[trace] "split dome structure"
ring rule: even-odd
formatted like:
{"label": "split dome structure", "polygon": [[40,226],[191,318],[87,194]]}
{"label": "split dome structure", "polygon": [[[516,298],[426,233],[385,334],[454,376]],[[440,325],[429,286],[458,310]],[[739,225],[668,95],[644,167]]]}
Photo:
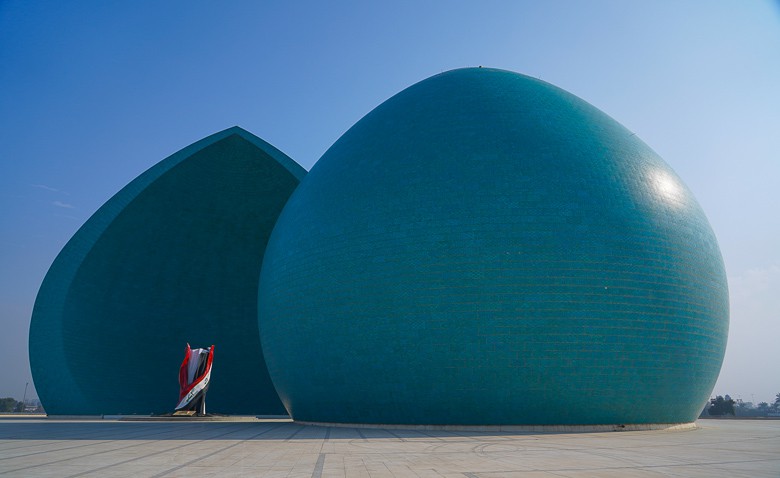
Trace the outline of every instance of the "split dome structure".
{"label": "split dome structure", "polygon": [[[200,142],[155,166],[112,199],[74,236],[52,266],[37,300],[30,335],[32,369],[41,398],[50,413],[90,413],[121,399],[125,384],[110,379],[112,369],[102,361],[116,352],[114,339],[156,350],[149,366],[139,367],[135,385],[168,390],[151,392],[142,413],[168,406],[177,384],[167,369],[148,382],[141,376],[151,368],[175,367],[180,343],[201,341],[218,345],[209,408],[230,413],[270,413],[275,400],[255,401],[252,394],[218,408],[219,387],[243,387],[240,377],[255,373],[257,393],[275,397],[297,422],[433,425],[529,425],[668,424],[692,422],[714,386],[724,355],[728,325],[728,293],[722,259],[712,230],[690,191],[662,159],[628,130],[583,100],[540,80],[502,70],[472,68],[446,72],[409,87],[364,116],[327,151],[308,174],[269,145],[236,128],[214,136],[241,138],[216,149],[202,157],[197,175],[180,177],[162,164],[187,164]],[[226,174],[238,143],[262,165],[256,175]],[[200,190],[187,181],[205,172],[225,178]],[[171,200],[190,190],[200,193],[200,208]],[[246,249],[235,257],[228,253],[235,241]],[[65,363],[67,373],[53,372],[53,362]],[[245,341],[226,342],[230,329]],[[202,296],[208,307],[189,302]],[[229,361],[227,348],[240,349]],[[251,361],[253,373],[239,366]],[[181,227],[187,234],[169,238]]]}
{"label": "split dome structure", "polygon": [[217,346],[208,408],[230,414],[276,414],[285,413],[267,374],[259,341],[256,318],[258,277],[266,243],[282,207],[306,171],[270,144],[239,128],[231,128],[201,140],[158,163],[118,192],[83,225],[58,255],[44,279],[34,306],[29,339],[31,368],[40,399],[49,414],[64,415],[146,414],[172,412],[179,389],[175,367],[187,343]]}

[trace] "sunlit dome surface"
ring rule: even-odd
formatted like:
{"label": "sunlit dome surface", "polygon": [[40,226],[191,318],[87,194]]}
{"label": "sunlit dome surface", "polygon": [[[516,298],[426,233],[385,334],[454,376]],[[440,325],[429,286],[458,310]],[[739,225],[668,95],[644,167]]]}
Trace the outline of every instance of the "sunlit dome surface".
{"label": "sunlit dome surface", "polygon": [[296,420],[316,422],[467,425],[677,423],[693,421],[708,398],[720,370],[728,329],[728,297],[725,273],[717,242],[701,209],[682,181],[656,153],[613,119],[582,100],[543,81],[507,71],[481,68],[449,71],[411,86],[370,112],[335,143],[305,177],[284,208],[266,250],[259,289],[259,324],[266,363],[283,404]]}

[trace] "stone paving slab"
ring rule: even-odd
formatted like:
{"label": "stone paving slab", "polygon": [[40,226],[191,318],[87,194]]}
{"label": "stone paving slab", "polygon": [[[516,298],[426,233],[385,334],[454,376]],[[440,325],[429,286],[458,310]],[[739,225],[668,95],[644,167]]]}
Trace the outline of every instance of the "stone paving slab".
{"label": "stone paving slab", "polygon": [[301,478],[347,477],[526,478],[721,477],[780,478],[780,421],[736,420],[700,420],[698,429],[579,433],[540,433],[413,430],[304,426],[288,420],[270,419],[201,422],[23,419],[0,418],[0,477],[241,477],[245,476]]}

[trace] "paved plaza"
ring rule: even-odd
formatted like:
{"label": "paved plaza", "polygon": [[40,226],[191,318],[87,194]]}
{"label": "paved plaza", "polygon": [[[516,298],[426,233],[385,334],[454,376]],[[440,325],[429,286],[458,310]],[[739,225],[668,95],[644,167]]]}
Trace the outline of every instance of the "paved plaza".
{"label": "paved plaza", "polygon": [[461,478],[552,477],[780,477],[780,420],[701,420],[696,430],[582,433],[547,433],[437,431],[303,426],[287,420],[244,419],[204,422],[24,419],[0,418],[0,477],[202,477],[211,476],[308,477],[456,477]]}

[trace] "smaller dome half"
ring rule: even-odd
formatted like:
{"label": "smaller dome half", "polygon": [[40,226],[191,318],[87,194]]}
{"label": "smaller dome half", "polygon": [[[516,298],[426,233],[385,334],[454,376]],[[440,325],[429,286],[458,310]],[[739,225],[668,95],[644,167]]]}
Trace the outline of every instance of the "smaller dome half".
{"label": "smaller dome half", "polygon": [[139,176],[103,205],[66,244],[47,273],[36,300],[30,330],[29,346],[32,372],[41,401],[50,415],[147,414],[173,411],[178,395],[177,371],[185,345],[217,347],[209,398],[209,411],[233,414],[279,414],[285,412],[274,390],[263,360],[256,319],[258,278],[266,243],[283,205],[305,174],[305,170],[276,148],[236,126],[207,137],[170,156]]}

